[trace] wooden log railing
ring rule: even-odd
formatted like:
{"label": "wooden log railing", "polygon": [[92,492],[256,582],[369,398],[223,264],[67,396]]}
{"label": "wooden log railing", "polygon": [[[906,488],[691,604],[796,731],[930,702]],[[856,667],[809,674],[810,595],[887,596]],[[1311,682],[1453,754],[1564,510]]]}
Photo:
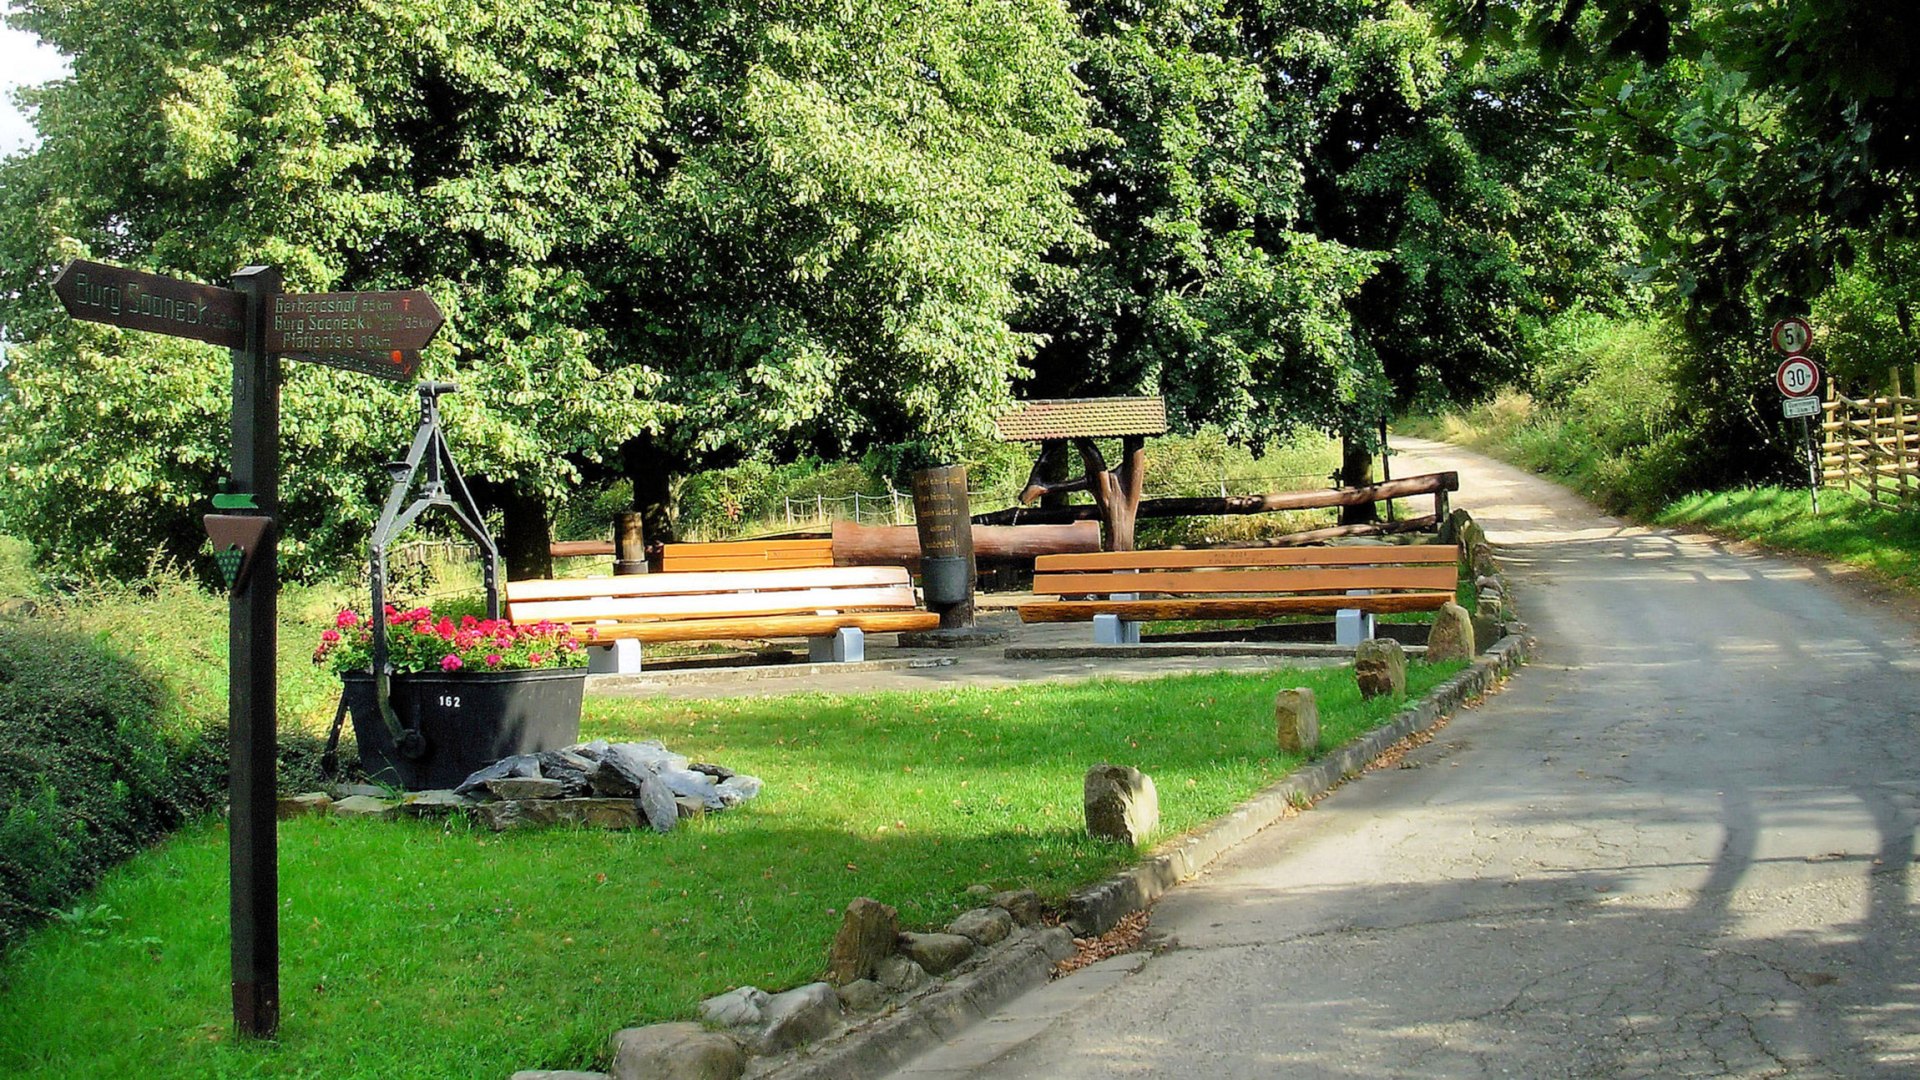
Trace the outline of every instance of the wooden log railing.
{"label": "wooden log railing", "polygon": [[[971,529],[975,561],[1030,561],[1039,555],[1099,552],[1102,534],[1098,523],[1092,520],[1050,525],[993,526],[975,524]],[[832,532],[833,559],[836,565],[904,565],[918,567],[921,546],[914,526],[867,526],[849,522],[835,522]]]}
{"label": "wooden log railing", "polygon": [[[1095,520],[1048,525],[994,526],[973,525],[972,532],[976,560],[997,562],[1030,561],[1039,555],[1084,553],[1100,551],[1101,531]],[[849,522],[836,522],[830,535],[833,564],[841,566],[880,565],[919,566],[920,548],[915,526],[864,526]],[[552,557],[609,557],[615,554],[612,541],[569,541],[550,544]],[[761,540],[827,539],[816,534],[805,536],[785,535]]]}

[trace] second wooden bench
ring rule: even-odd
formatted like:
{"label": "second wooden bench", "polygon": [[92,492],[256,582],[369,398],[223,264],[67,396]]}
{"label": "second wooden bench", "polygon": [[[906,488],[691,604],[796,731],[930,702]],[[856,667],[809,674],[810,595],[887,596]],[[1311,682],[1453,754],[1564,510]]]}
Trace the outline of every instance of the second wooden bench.
{"label": "second wooden bench", "polygon": [[1369,545],[1346,547],[1145,551],[1043,556],[1036,560],[1033,591],[1037,599],[1020,607],[1021,619],[1027,623],[1093,621],[1096,643],[1138,643],[1140,622],[1152,620],[1227,620],[1302,614],[1335,615],[1338,643],[1351,645],[1372,634],[1372,614],[1436,610],[1456,596],[1458,554],[1454,545]]}
{"label": "second wooden bench", "polygon": [[517,581],[506,585],[507,616],[517,623],[548,621],[564,624],[583,634],[592,630],[596,644],[616,646],[614,657],[594,656],[593,671],[639,671],[638,643],[772,637],[807,637],[815,661],[856,661],[864,658],[864,633],[928,630],[939,626],[939,616],[918,608],[910,575],[904,567],[827,568],[690,572],[591,578]]}

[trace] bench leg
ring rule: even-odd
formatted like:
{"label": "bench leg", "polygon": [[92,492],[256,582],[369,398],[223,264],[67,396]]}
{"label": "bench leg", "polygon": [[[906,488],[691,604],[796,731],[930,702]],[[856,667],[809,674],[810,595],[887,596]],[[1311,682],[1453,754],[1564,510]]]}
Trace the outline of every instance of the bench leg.
{"label": "bench leg", "polygon": [[1093,627],[1094,643],[1101,645],[1140,644],[1140,622],[1124,620],[1114,614],[1095,614],[1092,621]]}
{"label": "bench leg", "polygon": [[809,638],[809,660],[815,663],[851,663],[864,661],[864,631],[857,627],[847,627],[837,631],[832,635]]}
{"label": "bench leg", "polygon": [[[1373,613],[1354,609],[1344,609],[1337,612],[1335,618],[1336,646],[1357,647],[1362,641],[1375,637],[1375,621]],[[1346,592],[1351,596],[1372,596],[1372,590],[1353,589]]]}
{"label": "bench leg", "polygon": [[638,640],[622,639],[610,642],[604,646],[590,647],[588,670],[590,674],[637,674],[642,670],[641,644]]}

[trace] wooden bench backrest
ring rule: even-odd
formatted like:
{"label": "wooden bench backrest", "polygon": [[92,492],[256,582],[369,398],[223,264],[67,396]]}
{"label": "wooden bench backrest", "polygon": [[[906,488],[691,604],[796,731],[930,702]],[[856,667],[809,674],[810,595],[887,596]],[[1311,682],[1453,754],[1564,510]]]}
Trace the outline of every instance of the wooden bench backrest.
{"label": "wooden bench backrest", "polygon": [[1036,595],[1081,596],[1121,594],[1185,595],[1343,593],[1349,590],[1440,592],[1453,593],[1457,582],[1457,549],[1451,545],[1385,545],[1322,548],[1215,549],[1182,551],[1145,551],[1041,556],[1036,562],[1033,591]]}
{"label": "wooden bench backrest", "polygon": [[917,602],[907,569],[885,566],[654,574],[593,578],[515,581],[506,586],[508,617],[518,624],[545,621],[581,625],[602,621],[674,620],[850,611],[914,609]]}
{"label": "wooden bench backrest", "polygon": [[823,538],[664,544],[661,550],[661,570],[668,573],[833,567],[834,559],[831,538]]}

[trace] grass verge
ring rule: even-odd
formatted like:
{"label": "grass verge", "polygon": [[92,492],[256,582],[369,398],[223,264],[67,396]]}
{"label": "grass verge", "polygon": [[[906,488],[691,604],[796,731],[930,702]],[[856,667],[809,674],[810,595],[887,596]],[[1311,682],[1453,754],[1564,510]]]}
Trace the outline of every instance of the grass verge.
{"label": "grass verge", "polygon": [[1516,395],[1506,394],[1469,411],[1410,419],[1399,426],[1409,433],[1441,439],[1478,450],[1508,462],[1552,477],[1615,512],[1632,514],[1661,525],[1692,528],[1781,550],[1822,557],[1857,566],[1900,588],[1920,591],[1920,514],[1882,509],[1839,489],[1823,489],[1817,515],[1805,488],[1758,487],[1692,494],[1674,498],[1644,494],[1659,487],[1642,479],[1631,482],[1632,462],[1597,451],[1583,426],[1551,413],[1540,412]]}
{"label": "grass verge", "polygon": [[[228,1022],[224,827],[213,822],[190,829],[109,875],[81,919],[41,930],[0,969],[0,1076],[413,1078],[503,1076],[518,1068],[602,1065],[607,1035],[622,1026],[690,1015],[699,999],[743,983],[778,989],[819,978],[842,905],[861,894],[899,906],[908,927],[936,927],[969,904],[966,886],[1033,887],[1053,901],[1127,863],[1134,853],[1085,838],[1080,827],[1081,774],[1102,759],[1137,765],[1156,779],[1167,837],[1205,824],[1301,763],[1275,750],[1270,701],[1276,688],[1305,685],[1317,691],[1326,746],[1341,745],[1390,719],[1400,702],[1361,702],[1346,668],[977,690],[680,702],[591,699],[586,731],[611,738],[660,738],[677,750],[763,776],[768,792],[745,809],[693,823],[669,836],[572,830],[496,836],[460,825],[320,819],[287,822],[281,832],[283,1034],[272,1044],[236,1043]],[[1409,692],[1421,695],[1462,666],[1413,664]]]}
{"label": "grass verge", "polygon": [[1824,557],[1863,568],[1878,577],[1907,590],[1920,591],[1920,514],[1882,509],[1843,492],[1829,489],[1821,493],[1821,510],[1815,515],[1808,490],[1767,487],[1688,496],[1671,503],[1654,518],[1659,524],[1703,529],[1719,535],[1758,542],[1773,548]]}

